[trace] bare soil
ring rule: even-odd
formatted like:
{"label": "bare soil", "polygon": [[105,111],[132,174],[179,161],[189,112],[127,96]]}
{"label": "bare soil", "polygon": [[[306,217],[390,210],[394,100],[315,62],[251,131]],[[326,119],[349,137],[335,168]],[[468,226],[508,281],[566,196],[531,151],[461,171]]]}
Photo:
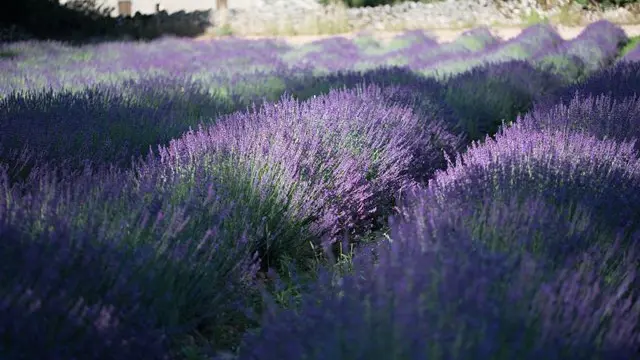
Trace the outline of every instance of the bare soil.
{"label": "bare soil", "polygon": [[[358,33],[344,33],[346,34],[328,35],[308,35],[286,36],[241,36],[238,38],[249,39],[278,39],[286,41],[289,45],[300,45],[318,40],[336,36],[341,36],[347,38],[354,38]],[[454,40],[462,33],[471,29],[437,29],[433,30],[426,30],[431,34],[441,43],[449,42]],[[489,30],[496,36],[506,40],[517,36],[526,27],[494,27]],[[585,26],[570,27],[558,25],[556,28],[559,34],[565,39],[572,39],[581,33]],[[379,41],[384,42],[389,40],[402,32],[371,32],[370,34]],[[629,37],[640,35],[640,25],[620,25]],[[195,39],[197,40],[205,40],[216,39],[216,37],[211,35],[204,35]]]}

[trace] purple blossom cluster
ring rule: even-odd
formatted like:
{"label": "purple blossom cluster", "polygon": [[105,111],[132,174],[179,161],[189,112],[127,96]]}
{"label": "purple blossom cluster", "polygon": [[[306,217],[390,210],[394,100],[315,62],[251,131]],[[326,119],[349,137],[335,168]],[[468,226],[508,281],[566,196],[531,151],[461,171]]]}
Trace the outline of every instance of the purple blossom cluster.
{"label": "purple blossom cluster", "polygon": [[384,44],[363,33],[353,40],[335,37],[295,48],[276,41],[220,40],[199,42],[168,38],[148,43],[114,43],[75,48],[61,43],[25,42],[1,46],[0,81],[0,359],[308,359],[633,359],[640,348],[640,279],[637,272],[640,237],[639,61],[614,61],[628,39],[621,29],[605,21],[590,25],[578,38],[565,42],[550,25],[535,25],[508,42],[495,38],[488,29],[476,29],[447,44],[439,44],[425,31],[411,31]]}
{"label": "purple blossom cluster", "polygon": [[636,96],[616,98],[610,95],[588,96],[578,94],[566,104],[560,103],[552,105],[541,103],[537,104],[534,108],[516,121],[530,128],[538,130],[549,129],[564,131],[581,132],[599,139],[613,139],[617,141],[634,142],[636,150],[640,150],[640,144],[637,140],[640,136],[640,99]]}
{"label": "purple blossom cluster", "polygon": [[640,184],[640,164],[633,142],[618,141],[606,138],[601,140],[591,134],[564,127],[543,127],[539,130],[527,123],[519,122],[504,128],[493,138],[489,138],[482,144],[474,143],[443,172],[437,174],[429,183],[436,197],[451,204],[455,198],[459,203],[480,201],[488,196],[509,199],[538,195],[561,206],[571,206],[578,205],[588,210],[592,216],[591,222],[597,222],[612,229],[631,227],[637,228],[640,217],[638,210],[638,188]]}

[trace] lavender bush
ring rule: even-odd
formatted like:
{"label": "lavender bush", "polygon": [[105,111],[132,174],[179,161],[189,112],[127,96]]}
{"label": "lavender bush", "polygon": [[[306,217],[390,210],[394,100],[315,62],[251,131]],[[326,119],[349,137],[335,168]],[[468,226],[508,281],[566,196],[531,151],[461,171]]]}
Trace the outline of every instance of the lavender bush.
{"label": "lavender bush", "polygon": [[107,242],[97,243],[88,236],[74,236],[65,231],[63,221],[57,221],[55,229],[35,238],[29,236],[3,218],[0,233],[3,242],[2,261],[0,316],[0,357],[8,359],[30,358],[51,359],[118,359],[136,357],[143,357],[151,359],[168,359],[168,332],[154,324],[154,314],[146,309],[140,299],[140,290],[146,290],[143,279],[152,275],[140,271],[148,260],[142,256],[133,257],[125,251],[119,249]]}
{"label": "lavender bush", "polygon": [[[640,341],[637,322],[640,304],[629,292],[634,272],[634,259],[625,259],[618,269],[628,276],[608,283],[595,275],[603,268],[603,255],[586,253],[580,260],[581,267],[575,270],[570,262],[558,273],[546,273],[543,266],[525,256],[514,256],[488,251],[480,242],[494,237],[491,233],[473,234],[466,229],[467,214],[440,208],[434,212],[423,203],[406,211],[406,219],[396,218],[392,220],[390,239],[360,253],[354,260],[353,272],[337,278],[330,272],[323,272],[316,286],[302,297],[299,307],[284,310],[272,304],[262,318],[262,328],[245,336],[239,359],[426,359],[531,359],[546,358],[605,359],[609,358],[624,359],[632,356]],[[513,207],[494,203],[499,213],[508,215],[490,221],[498,228],[511,225],[509,212]],[[560,220],[547,210],[537,213],[555,222]],[[525,243],[535,239],[524,234],[511,241]],[[526,204],[518,213],[526,216]],[[569,316],[577,309],[580,317]],[[589,295],[596,288],[597,296]]]}
{"label": "lavender bush", "polygon": [[558,33],[554,27],[549,24],[544,23],[538,24],[526,28],[516,37],[502,45],[496,52],[505,54],[509,53],[514,55],[521,54],[525,57],[531,57],[538,53],[548,51],[556,47],[564,42],[563,38]]}
{"label": "lavender bush", "polygon": [[353,43],[358,49],[361,53],[368,56],[378,54],[385,51],[381,43],[369,32],[365,32],[360,32],[352,39]]}
{"label": "lavender bush", "polygon": [[312,67],[315,71],[320,73],[336,71],[351,67],[353,63],[357,62],[360,57],[360,51],[354,42],[348,39],[341,37],[334,37],[327,39],[319,40],[303,46],[294,52],[289,52],[284,55],[285,60],[305,66],[306,65]]}
{"label": "lavender bush", "polygon": [[432,36],[429,35],[429,33],[422,30],[414,30],[408,31],[396,36],[387,43],[385,47],[386,51],[395,51],[404,49],[409,47],[413,45],[420,44],[426,47],[437,46],[438,44],[437,40]]}
{"label": "lavender bush", "polygon": [[[371,86],[349,91],[332,91],[328,95],[314,98],[302,103],[286,98],[275,104],[268,104],[251,112],[231,115],[212,127],[190,132],[160,151],[161,162],[178,170],[190,172],[200,169],[216,169],[211,154],[220,153],[230,155],[241,169],[246,169],[251,180],[249,187],[265,201],[273,201],[272,207],[290,221],[309,226],[308,231],[317,238],[328,236],[331,240],[346,232],[351,235],[375,225],[378,218],[389,210],[394,193],[410,181],[445,165],[442,150],[456,150],[460,139],[448,133],[441,120],[436,117],[420,119],[407,107],[387,100],[393,91]],[[279,234],[281,218],[265,218],[269,232],[261,241],[259,250],[264,254],[299,256],[303,248],[308,248],[309,239],[298,233]]]}
{"label": "lavender bush", "polygon": [[449,43],[445,43],[433,49],[425,49],[414,47],[410,47],[402,52],[409,58],[408,65],[412,70],[422,70],[437,67],[441,64],[487,51],[497,46],[500,42],[485,28],[478,28],[463,33],[453,41]]}
{"label": "lavender bush", "polygon": [[[3,176],[2,221],[10,228],[19,229],[23,236],[15,239],[28,244],[38,239],[40,245],[24,255],[30,258],[19,267],[10,265],[3,275],[19,284],[29,284],[31,276],[35,282],[42,270],[57,278],[57,283],[47,284],[61,293],[61,301],[77,301],[79,296],[91,301],[87,306],[99,306],[101,300],[118,311],[145,309],[148,330],[170,331],[173,340],[197,330],[208,332],[229,321],[229,314],[239,309],[238,304],[245,301],[250,292],[244,284],[252,278],[254,261],[247,245],[252,240],[251,224],[246,222],[246,210],[234,206],[232,199],[225,195],[228,188],[202,176],[198,186],[187,187],[184,180],[170,173],[147,172],[136,175],[113,170],[96,174],[88,172],[78,177],[71,174],[64,178],[56,178],[55,173],[42,169],[31,183],[10,186]],[[100,264],[94,257],[103,256],[110,272],[101,276],[91,271],[81,262],[84,247],[88,252],[82,261]],[[25,305],[16,299],[6,310],[13,313]],[[59,346],[61,351],[73,343],[63,342],[46,346]],[[108,258],[109,245],[121,251]],[[31,327],[42,326],[35,315]],[[127,268],[127,255],[132,259],[131,269]],[[65,300],[70,290],[77,296]],[[56,324],[46,330],[56,334]],[[122,282],[123,291],[115,286],[117,281]],[[63,306],[57,316],[64,320]],[[9,341],[18,334],[8,333]],[[110,295],[111,290],[124,292]],[[58,252],[61,259],[52,260]],[[18,353],[27,349],[19,347]],[[70,274],[77,274],[74,281]],[[101,246],[93,251],[92,246]],[[12,254],[3,251],[3,256]]]}
{"label": "lavender bush", "polygon": [[561,101],[568,102],[575,96],[576,92],[585,95],[599,95],[604,94],[619,98],[634,96],[640,93],[640,64],[633,62],[621,62],[613,66],[604,68],[594,73],[586,79],[575,84],[572,84],[552,95],[550,101]]}
{"label": "lavender bush", "polygon": [[533,57],[534,61],[539,61],[547,65],[555,67],[558,72],[568,74],[568,77],[577,80],[584,76],[609,65],[612,64],[622,47],[628,40],[624,31],[619,27],[605,20],[590,24],[574,39],[562,43],[552,50]]}
{"label": "lavender bush", "polygon": [[[553,28],[545,24],[540,24],[525,29],[515,38],[502,42],[490,42],[473,52],[452,53],[434,61],[419,65],[419,72],[425,76],[448,77],[465,72],[476,67],[517,60],[523,61],[528,60],[536,54],[554,47],[563,41]],[[459,40],[478,38],[487,40],[486,32],[477,30],[467,34],[467,37],[461,36]]]}
{"label": "lavender bush", "polygon": [[611,65],[615,59],[617,54],[629,39],[622,28],[607,21],[601,20],[588,25],[581,33],[578,37],[570,42],[566,49],[569,55],[576,55],[586,63],[588,73],[604,67]]}
{"label": "lavender bush", "polygon": [[494,37],[487,28],[478,28],[463,33],[451,43],[439,44],[423,31],[419,30],[406,32],[396,37],[384,46],[371,49],[363,55],[351,69],[358,70],[366,70],[382,66],[400,66],[418,70],[430,69],[451,61],[456,60],[488,50],[499,45],[500,41]]}
{"label": "lavender bush", "polygon": [[20,94],[14,93],[0,101],[0,116],[3,120],[0,141],[3,153],[0,158],[5,158],[12,152],[30,151],[37,158],[37,162],[66,163],[73,168],[78,168],[85,160],[97,164],[109,163],[121,166],[130,166],[131,158],[145,155],[150,146],[167,142],[190,128],[202,123],[211,123],[222,113],[229,113],[234,107],[232,101],[220,96],[213,97],[196,85],[155,79],[142,82],[129,83],[124,91],[114,88],[103,87],[85,90],[80,93],[44,91]]}
{"label": "lavender bush", "polygon": [[636,150],[640,149],[639,137],[640,125],[640,101],[637,96],[625,98],[615,98],[609,95],[587,96],[578,94],[567,104],[561,103],[553,105],[542,103],[536,104],[532,110],[516,120],[525,127],[534,130],[551,129],[563,131],[580,132],[602,139],[614,139],[618,141],[634,141]]}
{"label": "lavender bush", "polygon": [[380,67],[372,70],[362,71],[340,71],[328,74],[317,76],[310,74],[306,74],[300,77],[287,79],[286,86],[287,92],[296,98],[301,100],[305,100],[317,95],[327,94],[331,89],[352,88],[363,85],[375,85],[383,87],[390,86],[407,86],[415,89],[420,92],[422,96],[437,99],[441,94],[443,87],[439,82],[433,79],[424,78],[405,68],[395,67]]}
{"label": "lavender bush", "polygon": [[529,110],[537,97],[559,87],[562,83],[552,74],[537,70],[525,62],[515,61],[476,68],[449,79],[445,84],[446,88],[444,98],[445,103],[451,108],[459,121],[458,129],[471,140],[478,140],[495,133],[502,122],[509,122],[515,120],[516,116]]}
{"label": "lavender bush", "polygon": [[470,146],[466,153],[458,156],[454,165],[436,175],[430,182],[433,191],[442,203],[473,202],[489,197],[510,198],[539,194],[561,206],[567,203],[577,203],[588,209],[592,216],[591,222],[602,223],[613,230],[629,226],[637,227],[640,219],[637,205],[638,195],[640,163],[632,143],[606,139],[600,140],[588,134],[561,129],[547,129],[536,131],[517,123],[501,130],[493,139],[488,137],[483,144],[475,143]]}

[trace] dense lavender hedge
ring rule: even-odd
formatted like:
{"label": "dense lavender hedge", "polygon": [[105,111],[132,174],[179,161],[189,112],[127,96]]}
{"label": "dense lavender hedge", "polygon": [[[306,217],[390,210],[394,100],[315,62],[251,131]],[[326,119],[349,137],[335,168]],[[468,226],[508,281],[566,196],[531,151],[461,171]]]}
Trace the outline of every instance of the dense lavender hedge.
{"label": "dense lavender hedge", "polygon": [[544,67],[549,67],[573,80],[577,80],[582,79],[593,72],[606,67],[612,64],[616,58],[618,53],[622,47],[628,40],[627,36],[621,28],[606,21],[599,21],[589,25],[575,38],[571,40],[562,42],[553,49],[544,51],[533,57],[537,61]]}
{"label": "dense lavender hedge", "polygon": [[601,69],[582,81],[568,86],[560,91],[552,97],[551,101],[561,101],[568,102],[575,96],[576,92],[585,95],[592,95],[597,96],[601,94],[611,95],[617,99],[634,96],[640,94],[640,62],[620,62],[612,66]]}
{"label": "dense lavender hedge", "polygon": [[[263,255],[276,258],[285,254],[299,258],[308,246],[308,237],[301,235],[300,230],[316,238],[328,237],[332,241],[342,235],[370,230],[380,216],[385,216],[391,207],[394,193],[412,181],[419,181],[445,165],[443,150],[453,154],[460,148],[460,138],[448,132],[438,115],[439,107],[433,106],[433,114],[428,118],[418,117],[405,105],[389,100],[401,89],[370,86],[352,90],[332,91],[328,94],[301,103],[287,97],[275,104],[267,104],[253,111],[231,115],[212,127],[191,131],[178,140],[159,150],[159,164],[151,167],[170,166],[176,171],[196,172],[201,171],[215,171],[215,153],[227,154],[238,166],[248,172],[250,188],[271,205],[255,216],[265,219],[269,231],[260,241],[259,249]],[[283,229],[282,217],[297,224],[295,229]]]}
{"label": "dense lavender hedge", "polygon": [[131,158],[146,155],[150,146],[166,142],[200,123],[211,123],[222,113],[228,113],[237,107],[231,100],[219,95],[212,96],[200,86],[177,80],[157,78],[125,83],[122,88],[110,87],[94,87],[74,93],[67,91],[37,91],[25,93],[14,93],[0,100],[0,116],[3,120],[0,136],[0,159],[14,158],[18,154],[30,153],[33,157],[26,165],[31,167],[44,163],[54,163],[77,169],[87,160],[95,164],[112,164],[122,166],[130,166]]}
{"label": "dense lavender hedge", "polygon": [[639,201],[640,173],[640,162],[632,142],[619,142],[609,139],[599,140],[590,134],[572,132],[565,129],[533,130],[526,126],[517,123],[501,130],[493,139],[487,138],[485,142],[472,144],[465,153],[457,157],[454,164],[434,177],[430,183],[438,197],[444,202],[451,203],[455,200],[461,202],[473,202],[489,197],[509,198],[540,194],[562,206],[570,206],[575,202],[587,208],[593,217],[592,222],[603,222],[613,229],[628,226],[637,227],[640,223]]}
{"label": "dense lavender hedge", "polygon": [[537,100],[544,94],[561,87],[562,83],[556,76],[551,73],[536,69],[524,61],[511,61],[505,63],[478,67],[448,79],[444,93],[444,101],[453,112],[458,122],[455,126],[470,140],[478,140],[495,133],[503,122],[511,122],[520,114],[529,110],[533,104]]}
{"label": "dense lavender hedge", "polygon": [[553,105],[544,103],[536,104],[532,110],[521,117],[517,121],[528,128],[537,130],[548,129],[576,132],[582,132],[600,139],[613,139],[617,141],[634,141],[636,150],[640,149],[640,102],[639,96],[623,97],[614,97],[610,95],[601,95],[597,96],[589,95],[585,96],[578,93],[568,104],[561,103]]}
{"label": "dense lavender hedge", "polygon": [[2,279],[0,311],[0,357],[8,359],[38,358],[43,359],[117,359],[139,357],[154,359],[167,359],[167,332],[154,325],[154,314],[142,305],[140,290],[149,291],[140,287],[152,273],[139,272],[149,261],[137,254],[135,258],[108,242],[97,242],[87,235],[74,236],[64,229],[64,221],[56,221],[56,228],[34,238],[3,218],[0,233],[2,239],[1,268]]}
{"label": "dense lavender hedge", "polygon": [[[291,77],[302,71],[309,71],[316,74],[339,70],[364,70],[379,66],[404,66],[431,76],[438,76],[456,74],[484,64],[514,60],[552,59],[552,63],[573,64],[582,52],[574,53],[570,49],[589,49],[587,61],[606,62],[610,54],[610,44],[621,41],[619,28],[607,23],[598,23],[589,28],[581,38],[571,41],[567,51],[556,50],[564,42],[550,25],[538,25],[528,28],[515,38],[508,41],[498,41],[485,29],[475,29],[464,34],[452,43],[439,45],[423,32],[408,33],[370,53],[349,40],[342,38],[327,39],[299,47],[290,47],[275,41],[251,41],[236,39],[217,41],[187,42],[171,38],[162,39],[151,44],[130,44],[120,43],[96,45],[83,48],[72,48],[60,43],[50,43],[44,52],[37,43],[25,42],[0,46],[0,51],[17,54],[16,61],[0,61],[0,68],[7,71],[7,78],[0,86],[0,94],[5,95],[15,91],[46,88],[78,90],[89,84],[119,84],[123,81],[161,75],[172,77],[178,76],[188,80],[203,82],[205,87],[229,90],[238,86],[236,76],[244,75],[263,77],[265,73],[280,79]],[[557,71],[569,80],[574,80],[577,75],[561,67]]]}
{"label": "dense lavender hedge", "polygon": [[[522,204],[493,202],[491,210],[496,216],[486,217],[444,208],[431,209],[428,202],[419,201],[406,210],[405,217],[392,220],[390,242],[383,240],[373,248],[363,249],[353,263],[353,272],[337,278],[330,272],[322,272],[315,287],[304,294],[299,306],[292,309],[281,309],[273,303],[263,317],[261,329],[246,335],[239,359],[508,359],[625,359],[632,358],[640,342],[638,325],[640,304],[632,292],[635,268],[634,257],[623,258],[616,272],[623,275],[607,281],[598,275],[607,270],[605,260],[615,257],[615,247],[608,254],[595,250],[567,263],[558,272],[546,272],[544,261],[539,263],[526,256],[510,256],[505,253],[489,251],[481,242],[490,242],[499,236],[492,232],[474,233],[468,229],[468,221],[497,230],[523,224],[514,221],[520,217],[554,227],[537,229],[547,235],[565,224],[561,217],[542,200],[531,200]],[[513,239],[514,245],[534,242],[537,234],[532,232]]]}
{"label": "dense lavender hedge", "polygon": [[[54,316],[51,323],[42,323],[43,314],[35,312],[31,318],[21,320],[22,327],[14,327],[15,321],[7,318],[2,338],[12,344],[6,355],[31,353],[45,359],[48,354],[81,358],[90,347],[103,346],[105,359],[118,358],[118,351],[133,357],[148,347],[150,358],[159,358],[162,333],[178,337],[207,323],[220,324],[250,293],[243,284],[252,277],[254,259],[248,251],[244,209],[234,208],[233,199],[224,196],[226,188],[203,176],[199,185],[189,188],[177,177],[164,172],[162,179],[149,173],[134,175],[112,170],[60,178],[46,170],[41,170],[30,183],[9,185],[7,176],[3,176],[0,219],[7,232],[3,237],[2,286],[3,310],[15,315],[31,303],[21,293],[44,297],[42,311]],[[111,315],[116,323],[102,337],[87,322]],[[42,347],[34,347],[29,338],[19,343],[23,331],[41,336]],[[100,345],[102,341],[129,341],[131,348],[123,345],[111,351],[115,343]],[[84,316],[81,302],[75,311],[72,306],[83,298],[87,307]],[[79,336],[74,342],[69,336]]]}

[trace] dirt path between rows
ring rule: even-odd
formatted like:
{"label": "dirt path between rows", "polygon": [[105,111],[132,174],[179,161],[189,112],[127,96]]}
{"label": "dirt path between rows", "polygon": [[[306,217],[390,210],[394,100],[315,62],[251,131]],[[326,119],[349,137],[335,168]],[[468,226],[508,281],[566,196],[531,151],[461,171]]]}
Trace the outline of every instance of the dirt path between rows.
{"label": "dirt path between rows", "polygon": [[[347,33],[336,35],[309,35],[287,36],[242,36],[238,38],[251,39],[281,39],[292,45],[300,45],[318,40],[336,36],[341,36],[347,38],[352,38],[358,33]],[[434,30],[426,30],[431,34],[441,43],[449,42],[455,40],[460,34],[470,29],[438,29]],[[494,35],[503,39],[507,40],[517,36],[526,27],[497,27],[489,29]],[[565,39],[571,39],[580,34],[585,27],[581,26],[576,27],[556,26],[558,33]],[[402,32],[371,32],[371,35],[381,42],[386,42]],[[620,25],[629,37],[640,35],[640,25]],[[196,39],[203,40],[215,39],[215,37],[205,35]]]}

